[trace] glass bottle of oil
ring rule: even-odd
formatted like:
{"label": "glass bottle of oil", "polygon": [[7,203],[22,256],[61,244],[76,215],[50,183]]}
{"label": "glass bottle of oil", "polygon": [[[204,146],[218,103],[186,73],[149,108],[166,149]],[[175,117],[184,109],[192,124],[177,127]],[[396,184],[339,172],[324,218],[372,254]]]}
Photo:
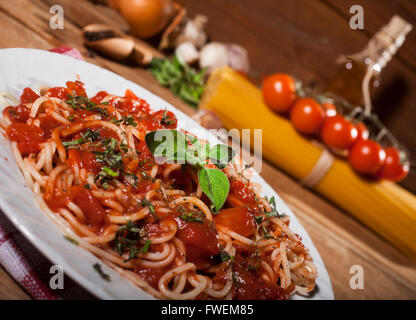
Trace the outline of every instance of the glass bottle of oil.
{"label": "glass bottle of oil", "polygon": [[362,86],[364,78],[370,68],[372,73],[370,83],[369,81],[370,91],[379,85],[380,75],[381,71],[391,59],[399,48],[403,43],[407,34],[411,31],[412,25],[400,17],[396,15],[392,17],[389,23],[385,26],[371,38],[367,46],[361,51],[355,54],[345,57],[340,57],[343,61],[342,66],[336,75],[330,82],[325,91],[333,94],[346,100],[354,106],[362,106],[364,101]]}

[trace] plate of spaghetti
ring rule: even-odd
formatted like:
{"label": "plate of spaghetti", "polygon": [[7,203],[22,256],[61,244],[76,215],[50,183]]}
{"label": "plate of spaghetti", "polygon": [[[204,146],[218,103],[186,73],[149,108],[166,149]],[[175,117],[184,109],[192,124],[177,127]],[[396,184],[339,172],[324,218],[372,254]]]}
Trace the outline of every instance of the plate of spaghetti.
{"label": "plate of spaghetti", "polygon": [[54,53],[29,49],[2,49],[0,53],[1,142],[0,147],[0,208],[21,232],[52,262],[62,266],[65,273],[100,299],[262,299],[266,300],[297,299],[333,299],[332,287],[322,260],[308,235],[290,210],[267,183],[241,160],[235,151],[174,107],[138,85],[99,67]]}

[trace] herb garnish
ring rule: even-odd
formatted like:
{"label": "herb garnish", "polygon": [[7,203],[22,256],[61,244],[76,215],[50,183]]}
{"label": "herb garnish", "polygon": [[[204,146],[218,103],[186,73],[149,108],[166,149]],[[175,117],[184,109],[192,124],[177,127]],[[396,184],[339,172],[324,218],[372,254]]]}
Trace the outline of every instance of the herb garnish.
{"label": "herb garnish", "polygon": [[92,129],[88,128],[85,133],[82,134],[81,137],[75,140],[70,141],[66,141],[62,142],[63,146],[67,147],[70,146],[80,145],[85,143],[88,142],[92,142],[96,140],[100,137],[100,135],[99,131],[95,130],[90,130]]}
{"label": "herb garnish", "polygon": [[165,126],[169,126],[174,124],[174,121],[170,119],[172,118],[167,114],[167,110],[165,109],[160,123]]}
{"label": "herb garnish", "polygon": [[64,236],[65,239],[70,242],[76,245],[79,245],[79,242],[76,240],[68,236]]}
{"label": "herb garnish", "polygon": [[[68,100],[64,101],[70,105],[76,110],[80,109],[81,110],[87,110],[93,112],[99,113],[102,117],[108,117],[109,115],[107,108],[102,108],[97,106],[100,105],[91,101],[91,100],[86,97],[78,96],[77,97],[74,92],[74,95],[68,95]],[[101,105],[106,105],[109,103],[107,102],[103,102],[99,104]]]}
{"label": "herb garnish", "polygon": [[176,130],[161,129],[147,133],[145,139],[147,146],[157,161],[160,160],[170,163],[187,163],[194,166],[198,173],[199,183],[203,191],[211,201],[216,212],[221,209],[228,195],[230,186],[228,178],[222,170],[204,167],[208,159],[217,165],[218,168],[225,168],[235,155],[234,151],[231,147],[222,144],[218,144],[211,147],[208,143],[204,145],[196,138],[190,135],[186,135]]}
{"label": "herb garnish", "polygon": [[109,275],[105,273],[104,272],[102,269],[101,265],[99,263],[95,263],[93,266],[93,267],[98,273],[101,277],[102,278],[107,281],[111,281],[111,279]]}
{"label": "herb garnish", "polygon": [[150,201],[145,198],[144,197],[141,201],[142,208],[143,207],[149,207],[149,211],[154,215],[155,214],[155,210],[153,205]]}
{"label": "herb garnish", "polygon": [[269,203],[272,207],[274,209],[270,212],[266,212],[265,215],[269,218],[276,216],[280,218],[284,217],[284,214],[279,214],[276,207],[275,197],[274,196],[270,198]]}
{"label": "herb garnish", "polygon": [[235,272],[233,270],[232,272],[232,277],[234,285],[238,287],[239,285],[240,287],[240,283],[238,278]]}
{"label": "herb garnish", "polygon": [[206,68],[198,72],[186,64],[182,64],[179,60],[176,55],[175,55],[172,61],[168,59],[155,58],[151,61],[150,66],[151,71],[159,83],[164,86],[167,87],[187,103],[196,108],[202,95],[204,88],[204,77],[206,72]]}
{"label": "herb garnish", "polygon": [[195,212],[186,212],[188,213],[184,213],[180,216],[180,220],[181,219],[187,222],[196,222],[203,223],[203,221],[200,215],[201,214],[199,214]]}
{"label": "herb garnish", "polygon": [[117,232],[114,242],[114,248],[120,256],[126,251],[128,251],[129,255],[128,259],[124,260],[126,262],[136,258],[139,253],[142,252],[144,253],[148,251],[151,241],[148,239],[143,247],[139,249],[138,245],[140,238],[144,236],[144,231],[140,228],[135,225],[132,221],[128,221],[125,225],[121,226]]}
{"label": "herb garnish", "polygon": [[215,259],[219,260],[220,262],[233,261],[234,259],[234,257],[229,255],[226,251],[220,251],[215,257]]}

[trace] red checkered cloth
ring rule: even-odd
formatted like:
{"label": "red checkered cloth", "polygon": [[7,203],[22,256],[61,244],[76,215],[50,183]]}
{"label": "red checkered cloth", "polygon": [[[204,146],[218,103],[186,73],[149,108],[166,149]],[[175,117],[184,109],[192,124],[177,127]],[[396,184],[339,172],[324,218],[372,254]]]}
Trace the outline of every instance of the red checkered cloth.
{"label": "red checkered cloth", "polygon": [[[20,285],[34,299],[90,299],[94,297],[79,286],[65,275],[64,280],[64,289],[50,289],[49,282],[55,272],[50,273],[50,269],[53,264],[25,239],[0,210],[0,263],[3,267]],[[70,56],[77,59],[83,60],[81,53],[76,49],[68,47],[59,47],[50,51]]]}

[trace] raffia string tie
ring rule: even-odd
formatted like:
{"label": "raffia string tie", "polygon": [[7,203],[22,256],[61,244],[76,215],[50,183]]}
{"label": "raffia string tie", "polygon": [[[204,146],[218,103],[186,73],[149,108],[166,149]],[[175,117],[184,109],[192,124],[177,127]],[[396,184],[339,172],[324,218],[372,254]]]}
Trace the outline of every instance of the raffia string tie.
{"label": "raffia string tie", "polygon": [[312,169],[307,176],[303,178],[300,182],[302,185],[307,187],[312,188],[318,184],[328,172],[332,166],[334,161],[334,157],[330,151],[323,145],[316,141],[312,141],[312,143],[322,149],[321,155],[316,163]]}

